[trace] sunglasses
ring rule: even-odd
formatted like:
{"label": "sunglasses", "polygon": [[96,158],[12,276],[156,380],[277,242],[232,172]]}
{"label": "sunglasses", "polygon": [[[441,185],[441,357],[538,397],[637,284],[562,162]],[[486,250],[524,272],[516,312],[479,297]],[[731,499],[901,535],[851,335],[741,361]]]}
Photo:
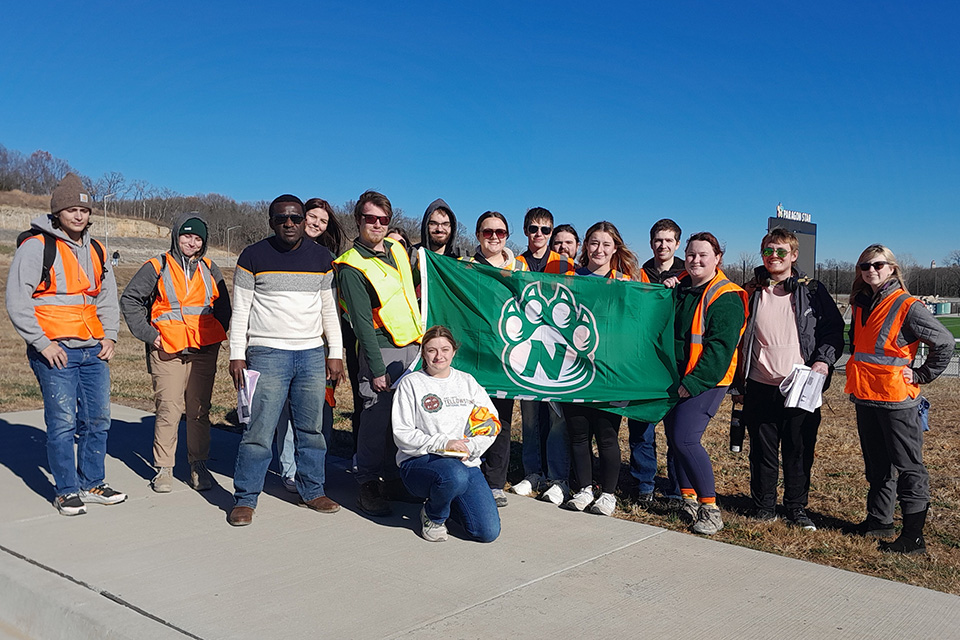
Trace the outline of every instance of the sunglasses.
{"label": "sunglasses", "polygon": [[790,252],[789,250],[781,248],[775,250],[772,248],[765,248],[761,250],[761,255],[764,257],[770,257],[776,253],[777,258],[785,258]]}
{"label": "sunglasses", "polygon": [[390,216],[381,216],[369,214],[362,214],[363,223],[371,226],[379,222],[383,226],[388,226],[390,222],[391,218]]}
{"label": "sunglasses", "polygon": [[497,238],[503,239],[507,237],[507,230],[502,228],[492,229],[488,228],[486,229],[482,229],[480,233],[484,239],[491,239],[495,234]]}
{"label": "sunglasses", "polygon": [[885,266],[889,265],[891,263],[884,261],[878,261],[874,262],[869,262],[859,263],[858,266],[861,271],[869,271],[871,267],[878,272]]}
{"label": "sunglasses", "polygon": [[293,214],[291,215],[276,215],[272,217],[273,223],[277,225],[281,225],[285,224],[287,220],[290,220],[294,225],[298,225],[304,222],[305,218],[303,215],[297,214]]}
{"label": "sunglasses", "polygon": [[551,234],[552,230],[552,226],[529,225],[526,230],[528,235],[535,235],[539,231],[542,235],[547,236]]}

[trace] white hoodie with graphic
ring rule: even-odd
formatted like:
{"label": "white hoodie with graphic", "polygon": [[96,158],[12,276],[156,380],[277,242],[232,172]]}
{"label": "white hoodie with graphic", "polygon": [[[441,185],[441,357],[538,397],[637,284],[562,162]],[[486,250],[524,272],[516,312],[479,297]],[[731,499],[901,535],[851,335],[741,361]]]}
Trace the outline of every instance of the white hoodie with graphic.
{"label": "white hoodie with graphic", "polygon": [[[432,377],[422,371],[416,371],[406,376],[399,382],[392,405],[392,424],[394,439],[398,447],[397,462],[443,450],[448,440],[463,438],[468,419],[473,409],[478,406],[485,407],[496,417],[496,410],[486,392],[470,374],[451,368],[448,378]],[[496,436],[473,436],[466,441],[471,456],[463,462],[468,466],[480,466],[480,458],[494,441]]]}

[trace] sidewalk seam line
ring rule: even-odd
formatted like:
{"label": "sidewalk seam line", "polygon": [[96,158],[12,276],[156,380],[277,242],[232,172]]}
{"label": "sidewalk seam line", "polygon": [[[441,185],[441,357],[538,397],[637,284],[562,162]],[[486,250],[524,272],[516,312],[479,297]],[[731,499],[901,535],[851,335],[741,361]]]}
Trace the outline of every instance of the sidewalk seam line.
{"label": "sidewalk seam line", "polygon": [[25,562],[91,591],[119,605],[124,607],[195,640],[204,640],[204,639],[161,618],[107,591],[96,588],[92,585],[28,557],[0,544],[0,550]]}
{"label": "sidewalk seam line", "polygon": [[402,631],[387,636],[387,638],[397,638],[449,618],[456,616],[516,591],[569,571],[604,557],[618,552],[667,532],[667,529],[661,529],[652,534],[627,543],[576,563],[556,570],[505,590],[497,594],[480,601],[462,607],[452,612],[441,615],[422,622]]}

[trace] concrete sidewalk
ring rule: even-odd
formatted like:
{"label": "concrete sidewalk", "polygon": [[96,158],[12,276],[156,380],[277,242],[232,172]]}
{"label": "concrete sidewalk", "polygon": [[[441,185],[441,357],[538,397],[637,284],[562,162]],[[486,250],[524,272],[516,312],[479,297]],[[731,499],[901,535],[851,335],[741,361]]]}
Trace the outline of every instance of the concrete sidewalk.
{"label": "concrete sidewalk", "polygon": [[[755,551],[627,521],[565,511],[545,503],[514,496],[502,512],[503,534],[494,544],[482,545],[454,538],[443,544],[428,544],[417,537],[419,506],[395,503],[395,516],[373,520],[355,511],[356,486],[342,462],[329,464],[328,494],[345,508],[332,516],[301,509],[271,473],[252,526],[232,529],[224,520],[232,502],[232,472],[239,436],[215,430],[210,468],[221,486],[200,494],[179,483],[172,494],[156,495],[149,489],[153,415],[115,405],[107,459],[107,481],[130,496],[126,503],[109,507],[90,505],[87,516],[62,518],[50,504],[53,492],[46,465],[42,416],[39,411],[0,415],[0,486],[4,515],[0,528],[0,637],[23,638],[620,638],[858,638],[935,639],[960,637],[960,599],[954,596]],[[178,461],[175,476],[182,481],[187,464]]]}

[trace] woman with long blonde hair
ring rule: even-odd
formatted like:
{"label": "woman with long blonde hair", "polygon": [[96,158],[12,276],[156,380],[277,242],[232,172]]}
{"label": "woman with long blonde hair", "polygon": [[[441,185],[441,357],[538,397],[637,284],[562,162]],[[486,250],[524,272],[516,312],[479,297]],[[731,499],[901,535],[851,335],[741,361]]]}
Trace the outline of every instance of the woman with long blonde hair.
{"label": "woman with long blonde hair", "polygon": [[[850,298],[853,313],[849,333],[852,354],[846,366],[846,391],[856,406],[857,425],[869,488],[867,499],[867,517],[859,526],[859,533],[872,537],[887,537],[893,534],[894,497],[900,502],[903,524],[901,534],[894,542],[880,542],[881,551],[913,555],[927,552],[923,534],[929,503],[929,474],[922,461],[923,427],[919,408],[923,401],[918,387],[937,378],[950,361],[954,347],[954,338],[918,299],[910,295],[904,284],[901,270],[891,250],[877,243],[866,248],[859,257]],[[915,367],[914,362],[920,341],[929,346],[929,354],[924,363]]]}

